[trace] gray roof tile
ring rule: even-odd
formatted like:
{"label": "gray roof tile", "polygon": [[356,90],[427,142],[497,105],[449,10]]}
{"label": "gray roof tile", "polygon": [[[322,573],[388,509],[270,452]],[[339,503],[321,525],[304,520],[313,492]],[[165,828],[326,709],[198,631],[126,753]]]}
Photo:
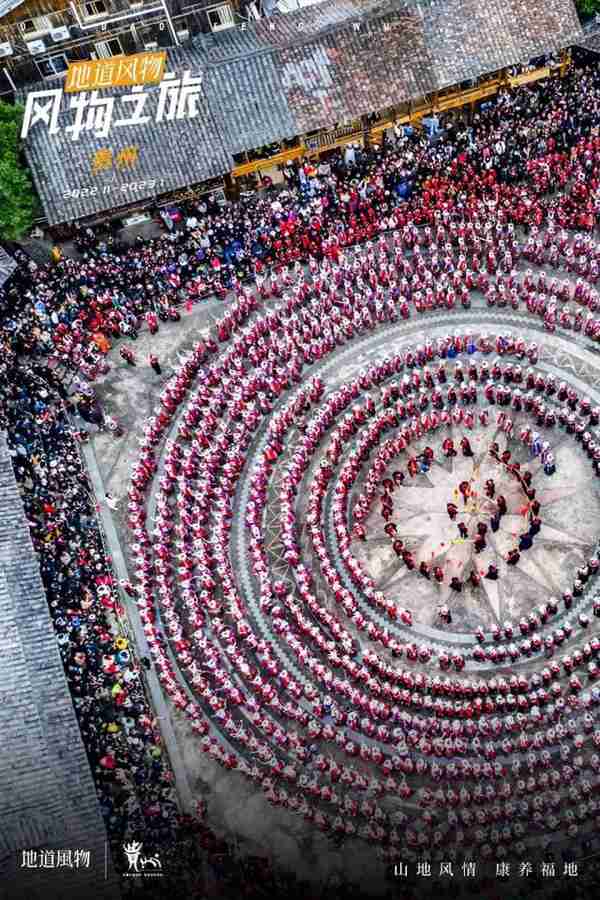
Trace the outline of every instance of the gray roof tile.
{"label": "gray roof tile", "polygon": [[0,247],[0,289],[16,268],[17,264],[13,257],[8,254],[4,249]]}
{"label": "gray roof tile", "polygon": [[577,41],[577,45],[587,50],[600,54],[600,29],[594,30],[584,34],[581,39]]}
{"label": "gray roof tile", "polygon": [[[354,120],[364,114],[415,99],[427,93],[580,41],[581,30],[572,0],[434,0],[422,5],[416,0],[337,0],[285,15],[277,15],[240,29],[199,37],[186,47],[168,50],[169,70],[181,75],[185,69],[204,79],[197,118],[112,129],[107,140],[99,140],[86,130],[76,143],[62,133],[51,138],[44,127],[36,126],[27,141],[26,152],[49,222],[55,223],[88,215],[221,176],[233,167],[232,155],[302,133]],[[92,173],[95,150],[108,147],[115,154],[129,145],[140,148],[135,167]],[[64,199],[69,188],[87,189],[89,196]],[[61,126],[71,122],[73,113],[63,108]],[[154,110],[158,87],[151,88],[148,104]],[[134,181],[138,187],[122,191]],[[123,91],[112,92],[117,99]]]}
{"label": "gray roof tile", "polygon": [[298,128],[281,86],[280,73],[272,53],[264,52],[242,57],[210,67],[205,87],[208,100],[215,117],[219,120],[226,144],[232,155],[247,149],[252,149],[285,138],[290,138],[298,134]]}

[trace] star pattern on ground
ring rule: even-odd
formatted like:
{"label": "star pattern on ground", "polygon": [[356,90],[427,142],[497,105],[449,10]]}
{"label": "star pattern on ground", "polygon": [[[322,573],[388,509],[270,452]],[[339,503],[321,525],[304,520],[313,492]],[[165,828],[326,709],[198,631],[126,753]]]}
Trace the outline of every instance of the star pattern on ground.
{"label": "star pattern on ground", "polygon": [[[554,434],[553,452],[558,456],[557,472],[549,478],[539,462],[519,440],[505,438],[493,425],[467,434],[474,456],[465,458],[460,449],[460,438],[466,433],[455,429],[450,431],[458,456],[446,459],[438,445],[429,472],[408,476],[407,456],[391,465],[386,475],[399,468],[407,474],[404,484],[393,491],[394,509],[391,520],[397,527],[397,536],[414,555],[416,567],[411,573],[391,549],[393,539],[386,535],[377,499],[367,523],[367,541],[358,552],[376,581],[377,588],[411,608],[416,620],[431,625],[438,625],[437,610],[440,604],[470,603],[471,597],[488,608],[478,610],[468,630],[483,622],[499,621],[524,614],[511,603],[515,582],[532,596],[531,606],[541,602],[543,596],[559,594],[564,588],[557,576],[557,558],[569,563],[572,582],[576,566],[582,564],[593,543],[593,521],[587,530],[564,521],[565,502],[576,521],[579,502],[584,495],[598,497],[591,469],[577,468],[576,478],[561,449],[571,445],[570,454],[577,451],[570,437]],[[509,566],[506,562],[508,551],[519,546],[519,536],[529,529],[529,502],[520,483],[488,452],[493,440],[499,443],[500,451],[511,450],[511,461],[519,460],[522,470],[529,470],[540,506],[541,530],[534,538],[532,547],[521,552],[517,565]],[[496,496],[500,493],[506,498],[507,510],[495,534],[489,526],[495,506],[485,496],[485,483],[488,478],[495,480]],[[465,586],[460,595],[449,586],[452,576],[465,582],[473,568],[481,575],[480,587]],[[432,568],[438,565],[444,570],[444,582],[428,581],[417,570],[422,560]],[[486,549],[476,554],[474,540],[478,521],[488,525]],[[426,593],[432,600],[427,609],[416,608],[414,587],[420,599]],[[472,493],[466,504],[458,489],[462,481],[470,482]],[[498,567],[498,580],[483,577],[491,562]],[[454,503],[459,511],[455,521],[450,520],[446,506],[448,502]],[[457,525],[462,520],[470,533],[467,539],[461,539]],[[413,453],[422,452],[427,442],[425,437]]]}

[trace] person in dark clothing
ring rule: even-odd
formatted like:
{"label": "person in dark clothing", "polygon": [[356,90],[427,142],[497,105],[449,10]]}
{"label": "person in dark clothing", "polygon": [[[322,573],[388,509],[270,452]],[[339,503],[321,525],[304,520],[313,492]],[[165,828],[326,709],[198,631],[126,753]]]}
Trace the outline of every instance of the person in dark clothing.
{"label": "person in dark clothing", "polygon": [[474,455],[472,450],[471,445],[467,437],[462,437],[460,442],[460,446],[464,457],[471,457]]}
{"label": "person in dark clothing", "polygon": [[448,502],[447,505],[447,513],[451,520],[453,520],[457,517],[458,509],[454,503]]}
{"label": "person in dark clothing", "polygon": [[162,371],[159,361],[158,357],[151,353],[149,356],[149,363],[150,365],[156,373],[156,374],[160,375]]}
{"label": "person in dark clothing", "polygon": [[133,366],[137,365],[136,364],[135,356],[132,350],[124,345],[120,350],[120,354],[122,358],[126,361],[128,365]]}
{"label": "person in dark clothing", "polygon": [[519,542],[519,551],[524,551],[530,549],[533,543],[533,536],[529,533],[525,533],[520,535]]}

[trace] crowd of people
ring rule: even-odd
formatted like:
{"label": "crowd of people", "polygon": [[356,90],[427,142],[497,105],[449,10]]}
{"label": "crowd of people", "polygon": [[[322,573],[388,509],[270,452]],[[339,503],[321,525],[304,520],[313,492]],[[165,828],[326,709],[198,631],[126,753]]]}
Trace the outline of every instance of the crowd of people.
{"label": "crowd of people", "polygon": [[[505,775],[493,743],[482,748],[474,721],[440,725],[442,737],[425,738],[434,722],[406,716],[393,700],[420,707],[421,702],[394,682],[400,677],[426,693],[431,689],[425,675],[398,674],[373,653],[367,663],[390,680],[383,684],[356,660],[356,641],[312,589],[312,572],[302,560],[295,499],[313,462],[314,450],[330,438],[310,488],[306,510],[307,533],[336,602],[368,638],[412,662],[427,662],[433,653],[425,646],[399,644],[386,629],[364,616],[333,563],[323,532],[322,511],[327,483],[352,435],[361,434],[339,475],[331,514],[343,561],[372,610],[394,619],[403,615],[353,564],[344,506],[361,466],[386,428],[400,425],[366,392],[409,367],[414,373],[429,361],[468,352],[469,337],[449,335],[384,360],[323,398],[324,383],[315,374],[269,422],[265,441],[252,471],[245,521],[249,534],[247,552],[259,591],[260,614],[270,617],[273,635],[312,677],[308,684],[281,667],[272,643],[257,634],[247,619],[255,617],[249,597],[240,595],[228,548],[235,511],[232,506],[252,437],[285,389],[302,381],[302,371],[378,323],[397,319],[398,306],[377,295],[390,278],[390,248],[384,240],[377,250],[371,245],[338,259],[337,270],[324,263],[309,277],[301,270],[284,277],[284,295],[270,304],[260,314],[255,293],[243,289],[215,329],[223,348],[218,357],[214,339],[197,343],[161,396],[161,409],[147,426],[129,494],[129,523],[134,535],[140,606],[150,646],[174,704],[188,715],[204,749],[226,766],[261,784],[269,801],[297,812],[323,830],[394,846],[402,840],[394,825],[405,826],[404,837],[413,848],[445,841],[437,816],[426,809],[413,829],[397,813],[391,821],[380,802],[339,795],[333,786],[339,781],[380,798],[395,793],[409,798],[413,790],[399,773],[430,773],[435,782]],[[507,851],[506,840],[518,854],[527,852],[523,839],[529,827],[544,827],[546,810],[551,831],[561,826],[556,813],[564,800],[554,788],[574,781],[571,765],[527,779],[532,789],[553,786],[548,798],[486,810],[469,811],[472,800],[483,801],[483,788],[421,798],[422,806],[461,803],[460,820],[474,835],[484,856]],[[519,698],[486,700],[488,713],[509,709],[532,710],[540,701],[546,710],[536,722],[559,721],[568,707],[585,711],[581,728],[593,730],[597,689],[588,692],[574,668],[585,667],[591,682],[597,677],[598,640],[548,668],[549,679],[569,673],[569,694],[563,699],[560,684],[552,684],[553,705],[537,676],[513,684]],[[284,582],[271,580],[263,515],[270,478],[294,426],[301,434],[279,487],[279,539],[305,608],[337,639],[332,642],[306,617]],[[586,398],[565,394],[566,405],[551,412],[553,385],[542,379],[543,400],[503,388],[517,367],[512,362],[491,380],[492,402],[534,412],[538,418],[550,414],[583,436],[593,409]],[[201,705],[188,703],[166,654],[163,632],[156,627],[154,571],[169,638],[199,698],[222,724],[224,741],[208,733]],[[465,734],[488,762],[441,767],[437,762],[388,755],[382,747],[403,737],[424,756],[462,756],[466,751]],[[145,499],[157,469],[156,450],[177,415],[177,435],[166,440],[152,532],[148,530]],[[515,654],[538,654],[543,645],[539,633],[555,613],[548,602],[524,629],[533,636]],[[566,811],[562,824],[570,837],[576,837],[585,815],[597,815],[595,798]],[[534,738],[542,756],[529,756],[527,766],[550,769],[553,755],[542,746],[557,739],[551,726]],[[535,354],[520,340],[501,333],[497,338],[503,356]],[[500,747],[503,754],[531,751],[533,736],[522,733],[516,743],[507,736]],[[466,660],[440,652],[439,667],[463,670]],[[376,284],[354,290],[371,270],[378,253]],[[410,443],[413,431],[423,434],[415,415],[401,434]],[[508,651],[495,647],[496,637],[488,659],[505,663]],[[458,700],[455,716],[469,720],[475,712]],[[572,736],[580,750],[586,742],[574,718]],[[300,774],[297,763],[313,764],[321,775]],[[342,765],[326,745],[335,745],[349,760]],[[464,700],[472,688],[460,682],[453,691]],[[303,695],[312,704],[313,718],[297,703]],[[586,580],[600,565],[594,558],[582,575]],[[383,771],[368,777],[357,761]],[[197,647],[206,663],[201,669],[191,647]],[[481,353],[491,352],[490,339],[482,337]],[[283,719],[308,732],[282,728]],[[460,819],[450,811],[447,821],[456,828]],[[196,377],[203,386],[187,398]],[[252,728],[239,711],[250,708]],[[399,235],[400,242],[412,239],[410,228]],[[334,676],[328,664],[344,672],[344,679]],[[531,820],[510,825],[516,814]],[[506,639],[511,640],[514,626],[506,624]],[[527,731],[525,716],[515,730]],[[496,736],[507,726],[498,718]],[[254,755],[267,769],[251,764]],[[565,611],[573,598],[562,597]]]}
{"label": "crowd of people", "polygon": [[[447,501],[446,508],[450,522],[455,523],[461,541],[471,540],[476,554],[482,553],[487,547],[488,528],[493,533],[498,531],[502,518],[509,510],[504,494],[496,494],[496,483],[492,478],[486,480],[484,498],[479,498],[471,480],[461,481],[456,492],[462,497],[464,506],[460,509],[454,501]],[[520,553],[532,547],[534,536],[540,531],[539,502],[535,500],[536,490],[531,486],[532,474],[530,470],[521,470],[520,462],[510,462],[512,452],[507,449],[500,456],[498,443],[494,442],[489,449],[490,455],[504,467],[510,478],[522,490],[512,497],[515,510],[525,502],[528,508],[528,530],[520,535],[518,546],[509,550],[506,559],[507,564],[514,565],[519,561]],[[391,521],[394,513],[394,494],[396,486],[401,486],[405,480],[405,472],[394,470],[391,478],[384,478],[380,514],[385,523],[384,530],[391,540],[393,551],[410,572],[416,568],[416,561],[413,553],[399,536],[396,524]],[[427,445],[419,455],[411,454],[407,462],[407,472],[413,479],[419,471],[426,474],[435,458],[433,449]],[[446,577],[442,567],[420,560],[418,573],[429,581],[432,577],[441,585]],[[476,523],[475,531],[469,530],[464,521],[456,521],[462,511],[468,512],[467,503],[476,499],[481,520]],[[525,428],[521,437],[535,457],[544,452],[548,460],[550,449],[543,450],[538,435],[533,434],[531,428]],[[447,438],[441,443],[444,457],[449,458],[457,455],[453,439]],[[469,572],[464,572],[472,586],[477,588],[482,580],[480,574],[474,565]],[[455,574],[450,577],[450,588],[460,594],[466,580]],[[464,435],[460,442],[462,456],[473,457],[470,440]],[[435,411],[426,421],[427,431],[434,431],[441,422]],[[497,579],[499,570],[494,563],[490,563],[484,578]],[[360,521],[354,531],[361,540],[366,540],[366,530]],[[479,423],[484,426],[489,423],[489,413],[484,408],[479,414]],[[508,421],[505,414],[499,413],[496,424],[505,429]],[[467,427],[474,428],[474,416],[472,412]],[[476,388],[475,393],[468,399],[473,404],[476,399]],[[548,470],[544,462],[545,474],[554,474]],[[477,366],[471,366],[474,371],[477,378]]]}
{"label": "crowd of people", "polygon": [[[248,600],[237,593],[232,565],[225,551],[233,512],[231,505],[250,435],[260,422],[257,405],[270,405],[285,383],[262,401],[261,379],[289,378],[296,369],[279,340],[305,298],[301,296],[286,312],[285,301],[243,330],[216,362],[202,341],[180,368],[176,383],[163,396],[161,414],[149,425],[130,491],[130,523],[135,535],[142,608],[150,646],[160,669],[166,668],[164,685],[176,704],[188,714],[207,751],[224,764],[259,782],[272,802],[297,812],[324,830],[348,836],[358,833],[368,840],[401,842],[397,828],[384,829],[388,819],[378,799],[395,793],[407,798],[413,792],[401,774],[430,773],[434,782],[448,784],[466,778],[502,778],[506,775],[492,742],[483,746],[476,732],[490,738],[490,723],[470,721],[474,709],[459,702],[454,711],[466,723],[439,723],[417,716],[409,716],[393,704],[395,696],[418,708],[422,703],[391,683],[380,684],[378,701],[351,683],[361,681],[371,689],[377,685],[366,666],[382,666],[375,653],[359,665],[351,636],[311,590],[311,574],[299,560],[293,501],[314,451],[338,415],[365,389],[384,380],[404,357],[389,359],[329,396],[319,407],[322,386],[316,377],[270,422],[266,444],[254,467],[246,521],[250,533],[248,553],[260,591],[260,611],[271,616],[272,630],[311,675],[311,688],[280,667],[271,642],[258,637],[248,622]],[[537,770],[516,791],[552,788],[548,797],[537,796],[533,803],[509,800],[514,788],[503,784],[504,805],[481,809],[486,796],[491,804],[497,792],[486,793],[482,786],[420,794],[422,807],[461,805],[460,813],[446,812],[452,827],[473,829],[484,856],[497,852],[509,852],[500,842],[513,839],[516,853],[527,852],[523,838],[531,824],[542,829],[547,821],[552,831],[561,825],[556,814],[566,801],[556,788],[565,781],[574,787],[563,823],[570,837],[577,837],[582,819],[598,810],[594,798],[582,804],[572,765],[551,772],[552,752],[543,748],[570,735],[580,751],[587,739],[577,733],[576,717],[567,729],[559,722],[568,709],[585,711],[581,728],[593,730],[597,690],[582,694],[582,679],[572,682],[566,699],[559,684],[552,684],[553,705],[538,676],[522,683],[511,677],[519,698],[485,700],[489,714],[512,708],[533,709],[537,700],[546,708],[541,717],[532,712],[542,729],[535,735],[506,736],[499,749],[509,757],[517,746],[526,754],[528,771]],[[297,421],[304,436],[279,489],[281,539],[306,608],[338,638],[333,644],[306,617],[283,583],[270,581],[262,515],[270,472],[285,448],[286,433]],[[160,603],[181,666],[228,736],[223,744],[209,735],[198,706],[183,698],[165,656],[164,638],[153,615],[152,558],[158,571]],[[200,368],[204,387],[182,410],[177,440],[167,440],[152,540],[145,524],[144,497],[155,471],[154,451]],[[365,405],[353,405],[334,431],[319,470],[326,480],[350,434],[375,412],[367,397]],[[416,848],[445,841],[437,813],[426,809],[412,829],[396,812],[392,825],[404,826],[406,841]],[[366,631],[370,639],[392,649],[390,633],[361,616],[341,584],[339,601],[358,629]],[[310,538],[323,540],[318,504],[322,499],[323,479],[316,477],[307,509]],[[422,756],[463,757],[468,734],[469,745],[488,760],[482,765],[465,760],[443,766]],[[388,668],[378,673],[428,692],[427,677]],[[402,734],[419,755],[415,766],[411,753],[390,758],[378,744],[395,743]],[[528,730],[523,713],[494,721],[493,733]],[[242,296],[231,311],[235,326],[243,325],[252,303]],[[177,608],[171,558],[177,544],[177,583],[184,606]],[[579,656],[579,666],[597,653],[600,645],[595,637]],[[241,360],[250,356],[256,366],[270,359],[269,370],[246,370]],[[355,787],[360,799],[335,792],[336,782]],[[217,592],[210,565],[214,553],[223,591]],[[295,702],[303,695],[312,703],[313,719]],[[317,770],[312,777],[285,759],[290,757]],[[353,680],[332,677],[322,657]],[[350,760],[342,765],[326,745],[336,745]],[[302,726],[308,733],[282,729],[280,719]],[[369,779],[359,762],[383,769]],[[206,665],[200,670],[191,645],[201,649]],[[252,709],[252,727],[238,715],[241,708]],[[396,655],[412,660],[409,647],[396,645]],[[330,696],[322,697],[312,682],[327,685]],[[540,615],[543,626],[554,613],[545,606]],[[465,683],[455,685],[455,696],[467,697]],[[206,424],[200,436],[192,430],[199,417]],[[184,622],[188,619],[195,632],[186,639]],[[563,761],[571,757],[567,742],[560,750]],[[209,614],[213,639],[202,628]],[[225,406],[233,419],[219,424]],[[250,333],[257,327],[264,337],[261,343]],[[314,414],[302,424],[302,418],[314,403]],[[523,626],[536,633],[540,620]],[[323,811],[323,804],[333,805],[332,818]],[[254,755],[267,769],[251,765]],[[361,464],[360,444],[352,455]],[[478,805],[475,815],[469,808],[474,797]],[[562,662],[573,672],[573,658]],[[177,484],[177,503],[169,503]],[[342,698],[353,702],[349,714]],[[586,767],[584,755],[574,765]],[[454,339],[443,339],[446,351]],[[201,586],[192,586],[196,572]],[[227,371],[227,391],[221,379]],[[296,782],[303,794],[292,791]]]}
{"label": "crowd of people", "polygon": [[[335,697],[313,698],[310,742],[273,724],[277,719],[230,682],[214,644],[203,637],[209,675],[194,666],[189,641],[180,623],[170,582],[174,534],[168,497],[178,486],[183,525],[199,512],[206,523],[216,502],[218,528],[209,542],[201,519],[195,518],[193,547],[182,532],[178,565],[186,614],[200,635],[208,614],[245,686],[297,727],[310,724],[291,700],[277,708],[269,680],[262,681],[255,665],[278,672],[270,646],[252,643],[227,551],[233,490],[252,434],[283,391],[300,381],[303,369],[377,324],[436,310],[468,309],[474,292],[483,293],[489,306],[520,308],[540,320],[548,331],[568,327],[594,341],[600,337],[596,288],[600,250],[593,239],[598,200],[600,73],[584,67],[562,78],[502,93],[482,107],[469,126],[458,121],[434,141],[401,128],[383,146],[343,150],[315,168],[310,163],[285,167],[286,190],[244,205],[187,209],[182,226],[159,240],[122,247],[116,237],[81,231],[79,257],[41,266],[17,251],[18,269],[1,292],[0,422],[7,435],[50,609],[112,847],[117,851],[124,839],[142,838],[147,846],[180,848],[192,869],[198,846],[223,878],[218,859],[233,857],[206,824],[182,819],[175,797],[172,772],[144,687],[144,665],[129,644],[123,611],[124,593],[138,601],[152,653],[167,692],[189,716],[208,753],[260,783],[273,803],[294,809],[328,832],[380,842],[386,817],[377,803],[364,798],[366,825],[356,825],[353,805],[335,808],[332,786],[309,778],[299,796],[280,788],[280,777],[292,784],[300,775],[236,717],[235,707],[248,702],[260,734],[277,734],[298,760],[356,784],[358,770],[310,748],[318,739],[383,770],[391,790],[405,796],[403,776],[397,780],[369,738],[386,736],[383,709],[364,694],[337,694],[321,660],[333,653],[333,664],[368,686],[379,660],[365,658],[366,670],[318,635],[279,584],[271,590],[260,520],[268,478],[281,453],[287,427],[297,421],[306,438],[306,453],[295,458],[282,504],[289,514],[283,528],[286,558],[296,570],[301,595],[315,617],[350,647],[353,639],[313,595],[308,572],[301,565],[292,499],[319,439],[364,388],[365,374],[310,424],[303,416],[321,401],[323,387],[316,378],[307,386],[303,404],[288,409],[273,425],[263,466],[255,472],[248,522],[255,575],[263,590],[261,604],[279,638]],[[117,583],[99,524],[97,504],[78,449],[88,432],[73,424],[73,413],[121,433],[92,384],[109,367],[107,356],[115,339],[134,339],[144,323],[152,332],[213,291],[238,298],[227,305],[215,332],[178,371],[146,433],[128,499],[138,569],[137,585]],[[546,381],[539,388],[535,373],[522,373],[524,387],[547,398],[530,400],[514,377],[505,398],[506,366],[483,388],[488,402],[534,413],[541,428],[560,424],[578,438],[600,475],[600,449],[586,427],[598,424],[598,412],[563,385],[554,388],[565,409],[557,411]],[[212,737],[196,706],[190,708],[178,687],[152,612],[157,587],[171,637],[191,680],[236,747],[245,747],[273,769],[271,779]],[[170,443],[157,505],[157,540],[150,541],[145,522],[144,493],[156,470],[155,450],[199,369],[216,377],[187,409],[179,433],[193,450]],[[478,847],[501,843],[503,828],[518,845],[528,826],[510,827],[517,807],[507,796],[502,809],[460,819],[465,830],[479,824]],[[400,711],[394,723],[420,752],[415,771],[453,782],[452,766],[431,761],[439,734],[425,735],[418,715],[408,723]],[[567,703],[575,710],[583,684],[572,668],[596,666],[596,639],[564,665],[572,693],[554,707],[567,760],[579,734],[559,724]],[[377,645],[390,646],[390,636],[367,620],[331,565],[326,569],[345,612]],[[279,872],[241,877],[231,865],[231,896],[265,896],[265,884],[281,885]],[[328,553],[317,521],[330,473],[324,468],[312,494],[310,539],[316,556]],[[540,760],[530,765],[537,787],[572,785],[579,764],[551,770]],[[335,723],[345,723],[344,695],[363,705],[366,723],[352,722],[366,740],[337,739]],[[533,678],[510,707],[522,709],[550,702],[545,680]],[[584,789],[574,798],[576,813],[563,824],[573,838],[596,803]],[[422,837],[439,847],[441,837],[423,796],[423,834],[407,831],[409,843],[422,848]],[[526,622],[525,656],[544,646],[538,632],[554,613],[546,608],[535,625]],[[367,408],[338,432],[331,457],[338,461],[345,440],[370,417]],[[468,409],[469,376],[455,385],[456,403],[444,393],[445,413]],[[516,272],[520,259],[562,270],[569,280]],[[351,537],[342,521],[349,490],[339,496],[335,524],[345,552]],[[503,662],[512,651],[501,646],[501,642],[480,651],[488,661]],[[227,345],[228,377],[213,371],[219,344]],[[521,814],[541,818],[558,810],[552,799]],[[200,499],[186,480],[202,469],[207,491]],[[506,753],[517,744],[528,753],[533,742],[525,732],[513,741],[508,728]],[[293,676],[279,672],[288,697],[299,689]],[[427,661],[416,644],[403,651],[410,662]],[[440,345],[443,359],[459,354],[451,337]],[[477,697],[482,707],[503,713],[503,702]],[[186,584],[201,567],[202,596]],[[454,690],[452,704],[457,715],[469,698]],[[345,477],[346,489],[362,462],[356,455]],[[422,367],[431,357],[426,343],[414,353]],[[386,779],[366,780],[378,798]],[[225,486],[216,487],[215,472],[225,465]],[[416,417],[429,415],[413,391]],[[219,419],[227,409],[233,424],[220,431]],[[383,606],[384,611],[410,625],[403,612]],[[223,591],[215,591],[216,552]],[[275,308],[253,318],[266,298]],[[373,593],[368,599],[380,613],[383,601]],[[125,345],[122,354],[133,365],[136,355]],[[294,627],[275,610],[283,603]],[[310,653],[296,634],[316,642]],[[225,610],[238,611],[234,630]],[[409,671],[406,691],[420,678]],[[587,705],[593,729],[595,697]],[[492,773],[496,749],[485,757]],[[350,254],[348,248],[366,242],[367,248]],[[593,755],[584,765],[597,774]],[[299,264],[309,259],[310,279]],[[409,773],[406,757],[396,772]],[[64,373],[77,379],[69,390]],[[207,430],[196,438],[200,420]],[[454,806],[450,795],[439,806]]]}
{"label": "crowd of people", "polygon": [[466,208],[475,199],[485,199],[517,226],[540,226],[551,213],[557,226],[591,231],[595,226],[598,140],[593,134],[599,118],[600,79],[594,67],[505,93],[484,104],[469,126],[458,120],[434,142],[412,129],[397,128],[395,137],[381,146],[344,150],[318,165],[293,163],[286,168],[287,190],[249,203],[221,208],[211,199],[185,209],[180,226],[159,240],[137,242],[124,248],[113,234],[97,236],[92,229],[82,229],[78,243],[84,256],[76,260],[63,255],[57,263],[39,266],[19,253],[19,268],[3,292],[10,315],[5,315],[4,328],[19,352],[42,354],[75,367],[91,377],[101,371],[110,342],[122,336],[134,337],[144,324],[153,331],[162,319],[177,318],[180,304],[192,304],[215,290],[220,294],[276,264],[293,265],[296,260],[335,255],[338,249],[373,238],[383,231],[408,224],[433,225],[436,211]]}
{"label": "crowd of people", "polygon": [[126,629],[121,596],[99,526],[97,502],[79,452],[78,433],[73,427],[71,400],[61,382],[47,369],[32,360],[19,360],[19,381],[4,382],[3,412],[13,462],[64,666],[117,866],[123,841],[138,837],[150,845],[167,843],[177,834],[179,813],[160,729],[146,695],[141,674],[142,664],[132,651]]}

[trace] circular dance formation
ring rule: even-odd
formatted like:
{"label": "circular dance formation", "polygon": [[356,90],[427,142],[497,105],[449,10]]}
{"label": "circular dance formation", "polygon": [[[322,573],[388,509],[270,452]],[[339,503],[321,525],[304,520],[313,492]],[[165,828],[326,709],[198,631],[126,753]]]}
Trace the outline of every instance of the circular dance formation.
{"label": "circular dance formation", "polygon": [[[407,589],[418,602],[421,621],[433,621],[422,615],[433,607],[427,592],[403,575],[413,572],[440,588],[433,594],[441,604],[441,619],[453,621],[445,603],[452,591],[461,593],[467,586],[484,591],[500,617],[496,581],[511,568],[525,569],[537,598],[540,591],[569,595],[573,585],[577,594],[597,564],[583,555],[583,549],[593,550],[595,502],[590,506],[596,469],[583,464],[584,454],[579,465],[573,455],[577,442],[571,404],[564,404],[566,387],[558,387],[552,377],[538,379],[538,389],[524,394],[516,385],[524,379],[520,369],[510,390],[506,383],[514,378],[514,365],[493,365],[497,382],[488,379],[478,404],[479,372],[487,373],[487,363],[478,366],[475,346],[469,369],[474,377],[462,404],[444,405],[441,391],[434,390],[437,407],[424,413],[408,428],[406,418],[407,381],[404,377],[404,396],[398,399],[399,385],[384,388],[382,414],[400,433],[380,446],[353,509],[355,523],[352,529],[360,559],[372,571],[382,564],[378,541],[385,537],[398,562],[391,567],[394,589]],[[556,452],[565,462],[556,478],[556,459],[550,443],[558,437]],[[581,400],[588,422],[598,415],[587,400]],[[544,577],[531,569],[537,563],[547,572],[556,567],[554,577]],[[578,423],[582,448],[588,448],[590,436]],[[580,524],[577,534],[564,527],[564,520]],[[477,621],[480,612],[471,605],[468,619]],[[429,394],[421,392],[420,409],[426,409]],[[510,405],[510,413],[497,410],[497,405]],[[404,469],[396,461],[402,455],[407,461]],[[378,515],[372,511],[377,499],[381,504]],[[532,602],[528,594],[521,599],[529,607]],[[462,378],[458,362],[454,379]],[[550,440],[543,440],[536,428],[540,428]],[[455,441],[447,432],[463,435]],[[438,369],[445,379],[445,365]],[[547,402],[556,393],[555,404]],[[576,557],[580,566],[571,565]]]}
{"label": "circular dance formation", "polygon": [[[534,538],[541,528],[540,505],[531,482],[533,473],[528,469],[522,471],[520,462],[510,462],[511,451],[507,449],[501,455],[496,441],[490,444],[488,454],[500,471],[500,484],[504,492],[497,492],[498,475],[493,466],[482,474],[482,468],[488,460],[481,453],[475,460],[470,438],[463,436],[460,441],[462,456],[473,461],[471,465],[462,466],[462,473],[454,478],[458,485],[452,490],[452,499],[445,504],[449,521],[456,524],[457,533],[453,537],[451,532],[437,547],[438,555],[447,556],[458,545],[471,544],[473,553],[479,554],[486,550],[488,533],[497,533],[504,517],[512,513],[526,519],[527,529],[519,537],[518,546],[509,550],[505,561],[510,565],[516,565],[520,558],[520,553],[532,547]],[[401,559],[408,571],[413,571],[417,564],[414,554],[400,537],[397,524],[392,520],[394,516],[394,490],[405,482],[405,472],[395,469],[390,476],[384,479],[380,514],[385,523],[384,531],[391,539],[394,552]],[[435,453],[429,445],[417,455],[409,455],[407,471],[412,479],[429,472],[435,463]],[[443,567],[436,563],[436,554],[433,548],[429,554],[421,552],[418,564],[418,573],[430,581],[433,576],[438,584],[444,584],[446,577]],[[463,582],[460,577],[465,569],[466,559],[452,559],[452,565],[460,568],[450,576],[450,587],[458,593],[462,590]],[[443,456],[447,459],[457,456],[452,438],[446,438],[442,444]],[[482,573],[474,564],[466,575],[474,587],[480,586]],[[542,460],[546,474],[553,474],[556,465],[550,460],[550,449],[545,449]],[[363,524],[358,522],[352,533],[366,542],[367,532]],[[484,576],[494,580],[498,577],[498,567],[491,561]],[[524,429],[523,438],[531,439],[532,453],[540,437],[531,435],[531,429]],[[429,498],[424,494],[419,510],[427,509]],[[414,507],[408,507],[413,520],[418,513]],[[487,424],[488,414],[483,411],[479,418]],[[362,497],[361,515],[364,516],[364,501]],[[505,472],[508,477],[506,484],[501,477]],[[405,441],[400,437],[400,446],[406,447]],[[399,500],[403,499],[403,492],[399,492]],[[431,481],[427,477],[426,484],[430,487]],[[434,506],[438,498],[431,498]],[[486,473],[495,476],[485,478]]]}
{"label": "circular dance formation", "polygon": [[[475,216],[462,231],[452,223],[443,235],[400,233],[304,273],[299,267],[257,292],[241,288],[211,337],[197,342],[161,393],[160,408],[146,426],[129,493],[129,520],[137,569],[137,598],[145,630],[164,689],[188,718],[203,750],[260,786],[268,799],[341,839],[359,836],[392,861],[400,852],[491,857],[527,856],[542,832],[557,840],[597,827],[600,756],[598,665],[597,512],[600,465],[600,396],[583,394],[578,379],[554,371],[552,339],[566,351],[586,347],[600,327],[591,308],[593,288],[569,299],[590,305],[589,317],[575,323],[555,285],[512,274],[513,287],[503,280],[520,252],[510,225],[490,227]],[[468,248],[485,232],[500,250],[488,264],[497,298],[512,290],[515,310],[490,310],[476,279],[469,288]],[[435,269],[440,240],[453,274],[441,290],[420,292],[419,280]],[[473,308],[447,316],[458,287]]]}

